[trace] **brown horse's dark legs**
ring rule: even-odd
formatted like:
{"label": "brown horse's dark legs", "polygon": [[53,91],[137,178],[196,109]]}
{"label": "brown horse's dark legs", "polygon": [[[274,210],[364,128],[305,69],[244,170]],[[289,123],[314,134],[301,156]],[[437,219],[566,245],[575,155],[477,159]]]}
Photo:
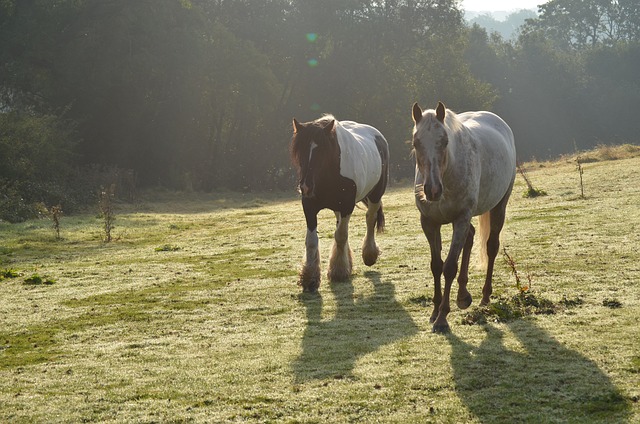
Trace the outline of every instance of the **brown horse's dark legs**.
{"label": "brown horse's dark legs", "polygon": [[472,304],[472,297],[467,289],[469,265],[474,236],[475,234],[475,228],[471,225],[470,225],[466,241],[463,250],[460,271],[458,278],[458,284],[459,286],[457,298],[457,306],[461,309],[466,309]]}
{"label": "brown horse's dark legs", "polygon": [[441,256],[441,249],[442,251],[441,241],[440,226],[429,222],[425,217],[421,215],[421,223],[423,231],[429,243],[431,255],[431,269],[434,280],[434,294],[433,299],[434,309],[430,318],[430,323],[434,323],[439,313],[440,306],[442,299],[441,282],[441,278],[443,267],[443,262]]}

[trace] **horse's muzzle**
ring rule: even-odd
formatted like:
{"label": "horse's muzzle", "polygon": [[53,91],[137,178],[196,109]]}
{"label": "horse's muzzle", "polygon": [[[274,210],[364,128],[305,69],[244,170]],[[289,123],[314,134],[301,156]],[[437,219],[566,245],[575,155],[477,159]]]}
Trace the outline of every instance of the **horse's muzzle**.
{"label": "horse's muzzle", "polygon": [[424,185],[423,190],[426,197],[428,201],[433,201],[431,202],[439,201],[442,195],[443,191],[442,185],[440,183],[432,184],[434,183],[429,183]]}

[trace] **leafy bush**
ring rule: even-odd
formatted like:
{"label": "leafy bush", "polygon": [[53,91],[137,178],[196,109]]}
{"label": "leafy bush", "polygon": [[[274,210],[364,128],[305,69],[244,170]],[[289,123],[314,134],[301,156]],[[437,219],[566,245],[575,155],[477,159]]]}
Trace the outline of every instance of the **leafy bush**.
{"label": "leafy bush", "polygon": [[10,269],[4,269],[0,270],[0,281],[4,280],[2,279],[7,279],[16,278],[20,275],[17,271]]}
{"label": "leafy bush", "polygon": [[0,182],[0,220],[4,220],[12,223],[21,222],[34,217],[38,215],[33,204],[30,204],[26,201],[18,190],[10,186],[10,184],[5,182]]}
{"label": "leafy bush", "polygon": [[0,114],[0,219],[13,223],[40,216],[41,204],[50,205],[63,204],[66,210],[72,210],[76,204],[72,181],[72,153],[74,133],[74,124],[54,115],[38,115],[28,112],[21,113],[14,111]]}

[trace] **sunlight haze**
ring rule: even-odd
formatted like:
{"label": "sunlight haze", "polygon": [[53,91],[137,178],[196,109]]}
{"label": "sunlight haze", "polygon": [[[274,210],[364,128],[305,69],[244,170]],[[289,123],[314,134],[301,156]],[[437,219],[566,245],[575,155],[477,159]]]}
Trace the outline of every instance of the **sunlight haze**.
{"label": "sunlight haze", "polygon": [[490,12],[505,11],[516,11],[522,9],[532,9],[537,11],[537,6],[546,2],[542,0],[463,0],[461,3],[463,9],[467,11],[479,11],[483,12],[486,11]]}

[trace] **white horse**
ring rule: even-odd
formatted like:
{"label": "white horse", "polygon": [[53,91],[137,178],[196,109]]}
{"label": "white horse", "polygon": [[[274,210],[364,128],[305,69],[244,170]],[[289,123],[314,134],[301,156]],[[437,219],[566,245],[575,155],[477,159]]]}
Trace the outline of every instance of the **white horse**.
{"label": "white horse", "polygon": [[[486,277],[481,305],[489,304],[492,291],[492,276],[494,263],[499,249],[499,235],[504,223],[506,206],[511,193],[516,173],[516,154],[513,134],[509,126],[498,116],[490,112],[467,112],[456,115],[439,102],[436,109],[423,111],[416,102],[412,111],[414,123],[413,144],[416,161],[415,174],[416,205],[421,215],[421,224],[431,249],[431,268],[434,279],[434,310],[430,319],[434,332],[446,332],[450,330],[446,319],[450,309],[450,292],[453,281],[458,271],[458,260],[462,252],[462,259],[458,281],[457,305],[462,309],[468,308],[473,300],[467,289],[469,260],[475,231],[470,218],[480,215],[479,228],[481,247],[487,267]],[[442,245],[440,229],[443,224],[453,224],[453,234],[448,256],[443,264],[441,256]],[[443,273],[445,280],[444,295],[441,290],[441,277]]]}

